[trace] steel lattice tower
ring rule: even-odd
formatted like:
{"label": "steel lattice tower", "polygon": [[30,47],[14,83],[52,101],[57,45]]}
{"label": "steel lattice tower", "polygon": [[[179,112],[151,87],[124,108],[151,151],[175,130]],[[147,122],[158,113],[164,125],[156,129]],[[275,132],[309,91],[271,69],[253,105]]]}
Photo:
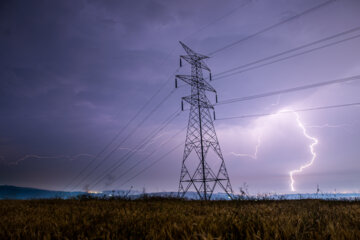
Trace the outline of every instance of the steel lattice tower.
{"label": "steel lattice tower", "polygon": [[[177,88],[177,80],[180,79],[191,86],[191,95],[182,98],[182,110],[183,108],[183,100],[191,105],[190,109],[188,125],[182,164],[178,193],[180,197],[183,197],[192,185],[202,200],[210,200],[217,183],[227,194],[231,198],[233,193],[228,174],[226,169],[224,160],[217,137],[210,110],[215,107],[211,104],[206,95],[206,91],[214,92],[216,95],[216,91],[203,77],[202,69],[209,71],[211,81],[211,73],[209,68],[203,60],[208,57],[195,52],[183,43],[179,42],[188,54],[180,56],[180,67],[182,64],[182,58],[191,65],[191,75],[176,75],[175,82]],[[210,167],[206,160],[209,149],[213,150],[220,162],[220,166],[216,174]],[[199,160],[200,160],[194,172],[190,172],[187,164],[190,160],[188,157],[194,149]]]}

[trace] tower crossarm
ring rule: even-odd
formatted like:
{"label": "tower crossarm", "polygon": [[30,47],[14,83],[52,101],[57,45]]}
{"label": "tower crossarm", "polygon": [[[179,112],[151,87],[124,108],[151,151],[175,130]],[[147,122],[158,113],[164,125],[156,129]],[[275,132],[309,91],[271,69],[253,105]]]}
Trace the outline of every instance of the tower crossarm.
{"label": "tower crossarm", "polygon": [[189,56],[194,56],[198,57],[202,59],[209,58],[209,57],[195,52],[195,51],[191,49],[186,45],[183,42],[179,41],[182,46],[186,52]]}
{"label": "tower crossarm", "polygon": [[207,82],[203,79],[204,78],[199,79],[193,76],[189,75],[176,75],[176,79],[177,78],[183,81],[191,86],[198,86],[200,90],[201,89],[212,92],[216,93],[216,90]]}
{"label": "tower crossarm", "polygon": [[197,95],[192,95],[184,97],[181,99],[187,102],[191,105],[198,106],[200,105],[200,107],[205,108],[209,108],[214,109],[214,106],[209,102],[207,98],[206,99],[205,101],[197,98]]}
{"label": "tower crossarm", "polygon": [[193,65],[197,65],[200,68],[204,69],[208,71],[211,71],[209,67],[208,67],[204,61],[201,60],[208,58],[207,56],[199,55],[183,55],[179,58],[186,60],[189,64]]}

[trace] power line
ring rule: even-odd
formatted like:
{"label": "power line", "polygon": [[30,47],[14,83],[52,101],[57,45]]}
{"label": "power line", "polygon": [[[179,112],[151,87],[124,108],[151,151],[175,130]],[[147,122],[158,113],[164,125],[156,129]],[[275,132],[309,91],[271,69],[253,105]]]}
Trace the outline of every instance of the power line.
{"label": "power line", "polygon": [[[215,77],[214,81],[218,80],[216,77],[236,70],[248,67],[252,65],[260,63],[284,55],[315,45],[341,36],[344,35],[360,30],[360,26],[353,28],[333,35],[305,44],[299,46],[270,56],[260,59],[254,61],[249,63],[238,66],[222,72],[213,75],[213,77]],[[335,43],[331,43],[332,45]]]}
{"label": "power line", "polygon": [[248,71],[252,70],[266,66],[283,61],[289,59],[306,54],[335,45],[351,40],[355,39],[360,37],[360,34],[347,38],[321,46],[308,50],[288,56],[269,62],[252,67],[242,70],[223,76],[221,76],[216,79],[213,80],[215,81],[224,78],[225,78],[238,74]]}
{"label": "power line", "polygon": [[320,87],[333,84],[337,84],[351,81],[355,81],[360,80],[360,75],[357,75],[349,77],[333,80],[321,82],[313,84],[305,85],[292,88],[263,93],[244,97],[230,99],[222,101],[216,104],[217,105],[230,104],[230,103],[246,101],[254,99],[262,98],[271,96],[293,92],[300,91],[313,88]]}
{"label": "power line", "polygon": [[106,176],[110,174],[116,170],[120,167],[143,147],[147,144],[147,142],[153,138],[177,117],[181,112],[182,111],[178,110],[173,114],[169,116],[171,117],[162,123],[164,124],[159,128],[155,130],[146,137],[143,140],[135,149],[133,152],[130,152],[124,156],[117,162],[108,168],[104,171],[103,172],[98,179],[93,185],[93,187],[97,186],[98,184],[106,178]]}
{"label": "power line", "polygon": [[[298,53],[282,58],[269,62],[251,67],[249,66],[269,60],[304,48],[338,37],[355,31],[360,30],[360,27],[356,27],[340,33],[309,43],[299,46],[295,48],[284,51],[264,58],[256,60],[252,62],[244,64],[239,66],[213,75],[212,82],[235,75],[248,71],[263,67],[289,59],[299,56],[303,55],[335,45],[351,40],[355,39],[360,37],[360,34],[334,42],[321,46]],[[246,67],[250,67],[233,73],[222,76],[218,76]],[[178,87],[183,87],[187,85],[181,85]],[[209,77],[204,78],[209,80]]]}
{"label": "power line", "polygon": [[[142,159],[138,161],[138,162],[128,169],[124,171],[123,172],[118,178],[113,181],[114,182],[118,181],[119,180],[135,168],[143,162],[149,159],[158,149],[155,148],[149,155]],[[185,127],[169,138],[168,139],[166,142],[170,142],[168,141],[172,140],[186,129],[188,127]]]}
{"label": "power line", "polygon": [[132,177],[131,177],[124,182],[120,185],[118,186],[120,187],[124,185],[140,175],[141,174],[146,171],[152,167],[157,163],[162,160],[177,149],[181,147],[182,145],[182,143],[180,143],[180,144],[176,146],[169,151],[161,157],[152,163],[148,166],[142,169],[142,170]]}
{"label": "power line", "polygon": [[146,147],[146,145],[151,138],[155,138],[157,134],[161,131],[172,121],[181,113],[180,111],[176,111],[174,114],[170,115],[170,117],[165,121],[163,123],[158,129],[156,129],[145,137],[142,142],[135,147],[133,151],[134,152],[130,152],[125,155],[117,162],[104,171],[103,172],[97,180],[93,186],[94,187],[100,183],[100,182],[106,178],[106,176],[110,174],[116,170],[120,167],[128,160],[144,147]]}
{"label": "power line", "polygon": [[[88,169],[100,156],[102,154],[115,142],[130,125],[140,114],[149,104],[162,90],[166,85],[172,78],[173,74],[167,79],[167,80],[152,96],[137,112],[125,125],[111,140],[92,160],[91,160],[76,176],[63,188],[66,189],[71,185]],[[176,72],[177,72],[179,68],[175,71]]]}
{"label": "power line", "polygon": [[337,1],[335,0],[330,0],[315,6],[300,13],[286,19],[277,23],[267,27],[259,31],[245,37],[241,39],[229,44],[214,51],[208,54],[208,56],[212,56],[219,52],[232,47],[244,41],[252,38],[266,32],[275,28],[281,25],[291,21],[295,19],[303,16],[309,13],[319,9],[331,3]]}
{"label": "power line", "polygon": [[275,113],[268,113],[252,114],[239,116],[231,117],[220,118],[216,120],[225,120],[238,119],[251,118],[267,116],[273,115],[286,113],[301,112],[313,111],[320,110],[331,109],[338,108],[355,106],[359,106],[360,104],[360,102],[355,102],[353,103],[341,104],[337,105],[333,105],[323,106],[308,108],[292,110],[287,110]]}
{"label": "power line", "polygon": [[110,156],[116,152],[123,144],[126,141],[140,128],[143,124],[159,107],[174,93],[175,89],[174,89],[161,101],[150,111],[150,113],[137,124],[133,131],[130,132],[117,146],[102,159],[85,177],[85,178],[76,184],[72,189],[74,189],[84,182],[85,180],[89,178],[91,174],[95,172],[106,160],[110,158]]}

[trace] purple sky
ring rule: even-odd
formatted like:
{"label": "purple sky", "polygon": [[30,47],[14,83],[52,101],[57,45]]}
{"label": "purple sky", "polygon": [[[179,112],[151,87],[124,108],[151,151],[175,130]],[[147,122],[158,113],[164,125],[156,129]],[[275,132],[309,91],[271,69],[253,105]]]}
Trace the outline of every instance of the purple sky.
{"label": "purple sky", "polygon": [[[179,87],[141,127],[135,128],[161,100],[174,89],[173,76],[178,68],[180,54],[185,54],[178,41],[183,41],[197,52],[207,55],[225,46],[326,1],[310,0],[282,0],[202,1],[118,1],[112,0],[14,1],[0,1],[0,184],[6,184],[62,190],[140,109],[161,86],[165,85],[161,91],[138,116],[109,150],[135,129],[134,134],[88,178],[84,178],[104,157],[99,158],[79,179],[84,179],[78,187],[74,182],[67,190],[134,188],[150,191],[177,191],[183,146],[126,184],[122,184],[185,139],[185,130],[174,139],[168,139],[187,125],[188,111],[184,111],[149,144],[145,150],[136,154],[97,185],[93,186],[102,173],[115,164],[180,106],[180,98],[190,94],[189,87]],[[297,113],[306,131],[307,137],[300,126],[295,114],[291,113],[264,117],[215,121],[215,125],[232,184],[236,193],[245,181],[251,193],[275,192],[280,193],[291,192],[289,172],[309,163],[313,157],[309,148],[315,138],[319,141],[314,147],[316,157],[312,165],[294,176],[296,192],[314,192],[318,183],[323,192],[360,192],[360,150],[358,146],[360,136],[359,107],[351,107]],[[302,55],[211,82],[218,92],[219,101],[326,81],[360,74],[360,37]],[[309,13],[212,55],[207,62],[214,76],[220,72],[360,26],[360,2],[356,0],[338,0]],[[359,80],[242,102],[216,106],[216,114],[218,119],[249,114],[275,112],[283,109],[296,109],[359,102]],[[312,47],[316,47],[360,34],[359,30]],[[158,150],[151,157],[131,171],[127,170],[154,150]],[[189,74],[188,67],[183,67],[178,73]],[[214,100],[213,95],[208,94],[210,100]]]}

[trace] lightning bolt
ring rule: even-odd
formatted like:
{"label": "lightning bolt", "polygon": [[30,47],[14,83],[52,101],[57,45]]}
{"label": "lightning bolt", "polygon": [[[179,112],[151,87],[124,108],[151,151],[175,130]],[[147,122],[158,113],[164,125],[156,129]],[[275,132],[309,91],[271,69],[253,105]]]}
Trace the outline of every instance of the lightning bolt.
{"label": "lightning bolt", "polygon": [[[317,156],[315,151],[314,148],[318,143],[318,139],[314,137],[309,135],[305,126],[301,121],[299,115],[296,111],[287,109],[283,109],[274,114],[273,116],[277,116],[281,114],[287,113],[291,113],[294,114],[297,125],[301,130],[304,136],[308,139],[312,141],[312,142],[309,146],[310,154],[311,152],[312,157],[310,161],[304,165],[300,166],[298,169],[292,170],[289,172],[290,180],[290,185],[291,191],[295,191],[295,189],[294,184],[295,186],[294,174],[296,174],[300,173],[306,168],[310,167],[314,162]],[[261,145],[261,140],[262,134],[260,134],[257,141],[257,145],[256,145],[254,154],[249,154],[230,152],[230,154],[231,154],[238,157],[249,157],[253,159],[257,159],[258,155],[258,152]],[[340,127],[340,125],[335,125],[323,124],[325,125],[315,126],[307,126],[310,127]]]}
{"label": "lightning bolt", "polygon": [[257,143],[255,147],[255,150],[253,154],[239,153],[231,152],[229,153],[237,157],[248,157],[253,159],[256,160],[258,156],[258,152],[261,145],[261,137],[262,135],[260,134],[257,139]]}
{"label": "lightning bolt", "polygon": [[95,156],[90,154],[84,153],[80,153],[82,154],[72,155],[74,156],[59,155],[51,156],[41,155],[29,154],[22,157],[14,161],[7,163],[7,165],[17,165],[22,162],[28,159],[35,159],[33,158],[40,159],[61,159],[59,158],[67,159],[71,161],[75,160],[81,157],[93,157]]}
{"label": "lightning bolt", "polygon": [[271,106],[277,106],[281,103],[280,102],[281,95],[279,95],[278,94],[276,103],[272,103]]}
{"label": "lightning bolt", "polygon": [[300,166],[300,168],[293,170],[289,172],[291,183],[290,182],[291,191],[295,191],[294,184],[295,184],[294,175],[295,174],[302,172],[304,169],[309,167],[313,164],[315,160],[317,155],[314,149],[314,148],[318,143],[319,142],[317,138],[310,136],[307,132],[307,130],[302,122],[301,122],[299,114],[297,112],[290,110],[283,110],[278,113],[287,112],[291,112],[295,115],[298,126],[302,131],[304,136],[308,139],[312,141],[312,142],[309,146],[310,154],[311,152],[312,157],[310,161],[304,165]]}
{"label": "lightning bolt", "polygon": [[144,148],[139,148],[139,149],[127,147],[119,147],[118,150],[128,150],[130,152],[136,152],[134,153],[142,152],[146,153]]}
{"label": "lightning bolt", "polygon": [[[32,154],[28,154],[14,161],[9,162],[7,163],[5,162],[5,158],[4,156],[0,156],[0,162],[5,164],[8,165],[18,165],[22,162],[28,159],[59,159],[61,158],[66,159],[72,161],[77,159],[81,157],[87,157],[91,158],[95,156],[94,155],[85,153],[79,153],[81,154],[71,155],[73,156],[65,155],[44,155]],[[138,150],[132,148],[126,147],[121,147],[118,149],[123,150],[127,150],[131,152],[145,152],[146,148],[147,148],[151,145],[156,143],[156,139],[157,140],[163,136],[164,136],[170,133],[166,132],[165,132],[152,139],[152,140],[145,144],[143,148],[137,149]],[[167,142],[166,141],[163,141],[159,143],[162,145]]]}

